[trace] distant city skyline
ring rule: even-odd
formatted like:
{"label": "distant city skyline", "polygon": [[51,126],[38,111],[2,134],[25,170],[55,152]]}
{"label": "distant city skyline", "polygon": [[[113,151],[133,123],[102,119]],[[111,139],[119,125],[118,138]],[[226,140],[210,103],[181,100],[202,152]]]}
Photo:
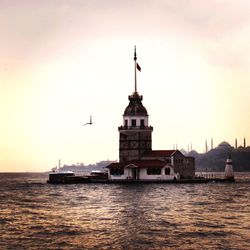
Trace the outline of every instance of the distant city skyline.
{"label": "distant city skyline", "polygon": [[[57,159],[61,159],[63,164],[72,164],[78,162],[89,164],[105,160],[118,160],[118,127],[122,125],[122,115],[128,103],[128,97],[134,90],[134,63],[133,58],[134,46],[137,45],[137,61],[142,69],[137,75],[137,86],[139,94],[143,96],[143,104],[147,109],[149,116],[149,125],[153,125],[152,142],[152,149],[172,149],[174,144],[179,148],[191,147],[202,154],[206,138],[208,146],[212,137],[214,146],[225,140],[234,145],[237,137],[239,146],[243,144],[243,137],[250,143],[250,118],[249,114],[250,100],[248,96],[250,92],[250,2],[243,0],[235,1],[231,0],[191,1],[178,0],[118,1],[110,0],[104,1],[60,0],[48,1],[14,0],[8,1],[2,0],[0,4],[1,11],[0,22],[0,118],[0,171],[47,171],[57,164]],[[91,115],[93,120],[92,126],[82,126],[90,120]]]}
{"label": "distant city skyline", "polygon": [[[246,141],[245,136],[242,141],[244,142],[242,144],[238,144],[238,139],[236,138],[234,142],[234,144],[232,144],[226,140],[224,140],[220,142],[218,142],[218,144],[214,146],[213,139],[212,137],[211,139],[210,146],[207,139],[206,141],[205,139],[204,145],[203,152],[199,151],[199,153],[205,153],[212,149],[216,148],[217,147],[222,143],[225,142],[229,143],[232,147],[237,148],[235,149],[242,147],[244,148],[249,147]],[[190,144],[189,144],[185,147],[180,146],[179,148],[178,145],[179,144],[174,144],[172,148],[172,149],[185,150],[187,152],[189,152],[193,150],[198,151],[193,147],[192,143]]]}

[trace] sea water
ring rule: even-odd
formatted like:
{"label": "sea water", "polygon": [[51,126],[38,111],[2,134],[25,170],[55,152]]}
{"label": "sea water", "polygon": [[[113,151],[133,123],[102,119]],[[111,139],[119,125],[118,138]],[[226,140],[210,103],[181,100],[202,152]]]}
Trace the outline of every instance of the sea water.
{"label": "sea water", "polygon": [[47,184],[48,175],[35,173],[1,173],[0,178],[0,249],[250,249],[250,173],[236,174],[236,183],[182,184],[85,184],[55,185]]}

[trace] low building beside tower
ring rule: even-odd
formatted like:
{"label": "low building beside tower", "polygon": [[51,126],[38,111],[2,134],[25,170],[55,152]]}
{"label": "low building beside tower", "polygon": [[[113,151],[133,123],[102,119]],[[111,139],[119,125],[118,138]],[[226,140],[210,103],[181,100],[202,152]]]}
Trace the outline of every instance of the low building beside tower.
{"label": "low building beside tower", "polygon": [[135,90],[132,95],[129,96],[129,104],[126,108],[123,115],[123,125],[118,128],[119,134],[119,162],[108,165],[108,176],[110,180],[140,180],[144,181],[151,180],[165,180],[184,179],[195,178],[195,159],[192,157],[186,157],[178,150],[152,150],[152,135],[153,127],[149,125],[148,114],[146,108],[143,106],[142,101],[143,97],[137,93],[136,78],[136,70],[138,67],[136,61],[136,51],[135,53]]}

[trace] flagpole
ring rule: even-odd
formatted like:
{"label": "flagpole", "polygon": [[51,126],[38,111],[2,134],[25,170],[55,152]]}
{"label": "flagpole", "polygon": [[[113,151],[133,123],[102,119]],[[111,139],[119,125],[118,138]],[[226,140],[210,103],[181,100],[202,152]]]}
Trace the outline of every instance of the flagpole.
{"label": "flagpole", "polygon": [[135,65],[134,63],[135,67],[135,93],[137,93],[137,79],[136,72],[137,67],[136,63],[137,65],[136,60],[137,60],[136,51],[136,47],[135,45],[134,52],[134,57]]}

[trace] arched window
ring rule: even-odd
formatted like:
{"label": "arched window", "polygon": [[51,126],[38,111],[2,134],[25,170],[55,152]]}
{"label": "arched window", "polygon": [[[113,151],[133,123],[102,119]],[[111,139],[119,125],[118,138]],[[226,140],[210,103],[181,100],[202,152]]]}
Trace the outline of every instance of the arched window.
{"label": "arched window", "polygon": [[170,175],[170,168],[165,168],[165,175]]}

